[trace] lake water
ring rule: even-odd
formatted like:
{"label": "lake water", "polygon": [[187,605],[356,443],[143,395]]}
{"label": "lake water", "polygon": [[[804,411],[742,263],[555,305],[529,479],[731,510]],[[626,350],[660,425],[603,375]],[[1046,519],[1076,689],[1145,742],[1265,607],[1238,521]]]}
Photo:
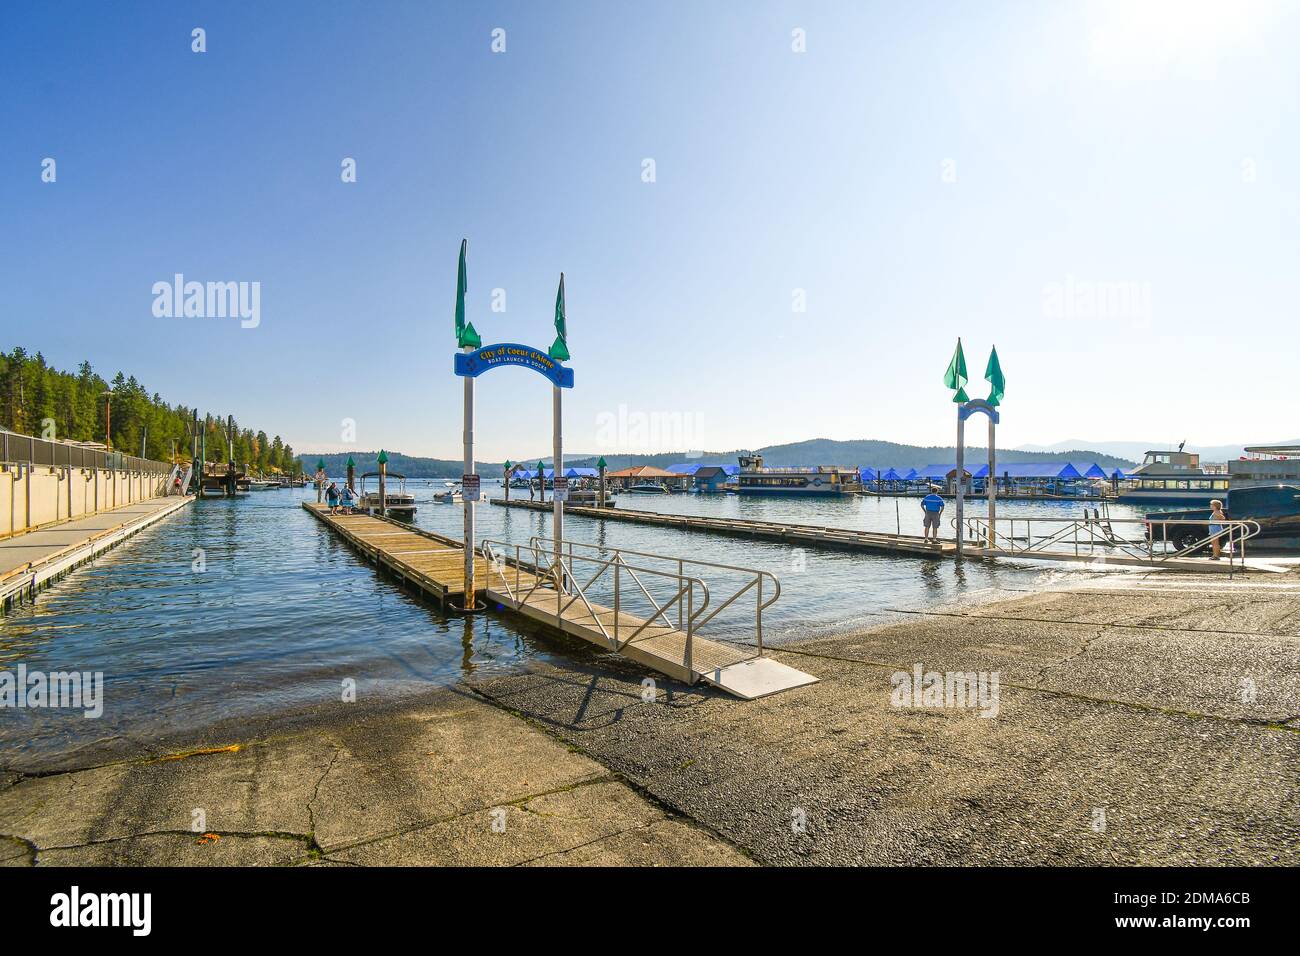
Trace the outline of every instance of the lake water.
{"label": "lake water", "polygon": [[[56,709],[0,711],[0,766],[51,753],[66,753],[115,737],[144,740],[246,714],[262,714],[339,698],[343,679],[355,680],[358,696],[399,695],[451,683],[470,673],[508,671],[574,651],[527,626],[490,613],[468,618],[443,614],[383,577],[299,507],[316,492],[296,489],[255,493],[243,498],[201,500],[84,567],[0,621],[0,669],[103,672],[105,709],[99,720]],[[914,609],[986,597],[996,588],[1033,589],[1078,573],[1055,568],[833,552],[568,515],[565,536],[573,540],[770,570],[782,580],[782,599],[763,616],[769,644],[885,621],[893,608]],[[667,512],[777,520],[871,530],[920,532],[919,503],[914,499],[861,498],[813,501],[776,498],[676,495],[620,498],[621,506]],[[483,505],[477,509],[478,536],[515,542],[550,533],[550,513]],[[434,486],[411,484],[419,504],[415,525],[460,538],[463,508],[433,503]],[[1002,502],[999,514],[1078,515],[1082,505],[1062,502]],[[717,620],[713,633],[745,639],[748,617],[733,614]],[[484,491],[498,497],[502,490],[492,483]]]}

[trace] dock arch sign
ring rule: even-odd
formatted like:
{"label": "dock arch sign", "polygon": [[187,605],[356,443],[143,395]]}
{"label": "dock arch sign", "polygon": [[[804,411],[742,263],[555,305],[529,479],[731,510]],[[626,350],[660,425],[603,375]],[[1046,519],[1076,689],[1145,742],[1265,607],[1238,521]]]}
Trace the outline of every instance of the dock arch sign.
{"label": "dock arch sign", "polygon": [[522,366],[536,371],[551,381],[558,388],[572,388],[574,384],[574,371],[548,356],[546,351],[515,343],[499,343],[478,348],[471,351],[454,353],[454,371],[456,375],[474,378],[494,368],[508,366]]}

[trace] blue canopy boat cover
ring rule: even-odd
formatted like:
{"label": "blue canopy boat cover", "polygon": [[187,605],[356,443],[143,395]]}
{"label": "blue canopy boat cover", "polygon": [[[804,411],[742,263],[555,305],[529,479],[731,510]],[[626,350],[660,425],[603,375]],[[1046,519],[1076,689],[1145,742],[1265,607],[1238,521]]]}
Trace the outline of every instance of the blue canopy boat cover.
{"label": "blue canopy boat cover", "polygon": [[694,476],[701,468],[719,468],[727,475],[737,475],[740,471],[740,466],[736,464],[728,465],[701,462],[699,463],[679,463],[668,466],[666,470],[678,474]]}
{"label": "blue canopy boat cover", "polygon": [[1096,463],[1080,462],[1071,462],[1082,478],[1089,479],[1104,479],[1109,477],[1106,471]]}
{"label": "blue canopy boat cover", "polygon": [[[998,478],[1009,477],[1014,479],[1037,478],[1061,480],[1074,480],[1083,477],[1073,464],[1066,462],[1010,462],[997,464]],[[987,477],[987,464],[981,471],[975,473],[975,477]]]}
{"label": "blue canopy boat cover", "polygon": [[[915,479],[938,480],[946,480],[947,476],[956,471],[956,463],[934,464],[928,465],[915,474]],[[987,463],[978,467],[973,467],[974,462],[965,464],[965,470],[974,478],[986,477],[988,470]]]}

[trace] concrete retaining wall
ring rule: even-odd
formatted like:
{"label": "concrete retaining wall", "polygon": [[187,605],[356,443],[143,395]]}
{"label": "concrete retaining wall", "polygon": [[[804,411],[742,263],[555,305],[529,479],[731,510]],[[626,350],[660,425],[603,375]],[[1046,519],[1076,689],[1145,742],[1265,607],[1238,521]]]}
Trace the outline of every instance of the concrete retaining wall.
{"label": "concrete retaining wall", "polygon": [[36,528],[165,495],[169,491],[167,475],[138,471],[24,464],[2,464],[0,468],[0,539],[23,533]]}

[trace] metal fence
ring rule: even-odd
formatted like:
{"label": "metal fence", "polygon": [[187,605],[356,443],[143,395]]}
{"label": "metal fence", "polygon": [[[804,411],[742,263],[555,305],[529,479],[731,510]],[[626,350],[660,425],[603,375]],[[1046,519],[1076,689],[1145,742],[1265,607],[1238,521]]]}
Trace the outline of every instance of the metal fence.
{"label": "metal fence", "polygon": [[0,430],[0,462],[39,465],[55,467],[93,468],[163,475],[170,473],[173,466],[166,463],[64,442],[52,441]]}

